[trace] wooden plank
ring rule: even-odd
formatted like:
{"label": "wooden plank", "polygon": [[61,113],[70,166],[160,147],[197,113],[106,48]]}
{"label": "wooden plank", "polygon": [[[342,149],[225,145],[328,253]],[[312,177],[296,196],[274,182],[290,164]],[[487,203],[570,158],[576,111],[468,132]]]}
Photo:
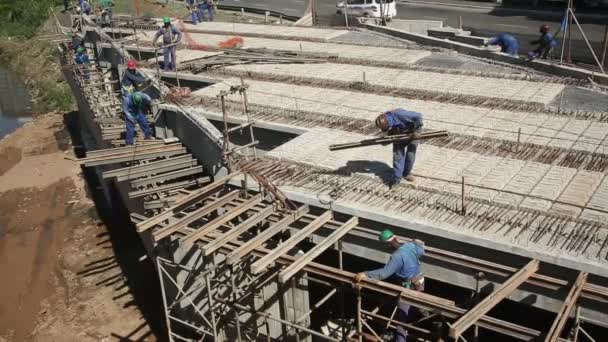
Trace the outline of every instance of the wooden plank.
{"label": "wooden plank", "polygon": [[84,161],[85,167],[89,167],[126,162],[148,159],[153,159],[161,157],[167,157],[174,156],[186,153],[186,148],[182,147],[183,148],[176,148],[168,150],[148,151],[144,153],[127,154],[123,154],[109,159],[98,159],[91,161]]}
{"label": "wooden plank", "polygon": [[268,254],[258,260],[251,265],[251,272],[254,274],[258,274],[264,270],[279,257],[286,253],[311,234],[331,219],[333,214],[332,211],[328,210],[306,226],[297,232],[286,241],[273,250]]}
{"label": "wooden plank", "polygon": [[308,206],[303,206],[291,214],[286,216],[279,221],[250,240],[234,250],[227,256],[226,262],[230,265],[240,261],[244,256],[257,248],[263,243],[281,231],[287,228],[288,226],[296,221],[305,214],[308,213]]}
{"label": "wooden plank", "polygon": [[[163,173],[173,172],[178,170],[182,170],[195,167],[198,161],[194,159],[187,159],[180,162],[174,163],[167,165],[157,166],[153,168],[144,169],[124,175],[120,175],[115,178],[117,182],[129,181],[133,181],[141,178],[148,177],[152,178],[155,174],[156,175]],[[169,179],[179,178],[178,177],[174,177]]]}
{"label": "wooden plank", "polygon": [[249,199],[244,203],[240,205],[233,209],[229,209],[228,212],[216,218],[185,237],[181,239],[182,243],[191,244],[195,242],[201,237],[227,223],[233,219],[253,208],[253,207],[261,202],[263,198],[262,194],[259,194]]}
{"label": "wooden plank", "polygon": [[284,283],[296,274],[305,266],[312,261],[339,240],[358,224],[358,217],[353,217],[337,229],[320,243],[311,249],[303,256],[299,258],[293,263],[285,269],[279,273],[279,282]]}
{"label": "wooden plank", "polygon": [[546,337],[545,342],[556,342],[559,338],[564,327],[585,285],[587,279],[588,273],[584,272],[579,272],[577,278],[563,304],[561,308]]}
{"label": "wooden plank", "polygon": [[156,184],[157,183],[163,183],[175,179],[187,176],[198,174],[203,172],[203,165],[197,165],[199,166],[194,166],[156,175],[151,177],[137,179],[130,182],[131,188],[140,188]]}
{"label": "wooden plank", "polygon": [[170,158],[143,164],[129,166],[106,171],[104,171],[102,177],[106,179],[114,177],[123,177],[131,175],[137,173],[141,173],[142,171],[151,170],[155,169],[157,167],[161,167],[171,165],[177,163],[188,161],[193,159],[191,154],[186,154],[181,156]]}
{"label": "wooden plank", "polygon": [[206,184],[211,181],[210,177],[198,177],[196,179],[178,182],[174,182],[164,185],[156,187],[133,191],[129,192],[128,194],[130,198],[135,198],[166,191],[177,190],[184,190],[180,188]]}
{"label": "wooden plank", "polygon": [[257,224],[261,223],[263,221],[269,216],[275,212],[274,206],[270,206],[252,216],[232,229],[216,238],[215,240],[208,244],[202,247],[203,254],[207,256],[213,253],[220,248],[229,241],[236,239],[240,235],[248,230]]}
{"label": "wooden plank", "polygon": [[166,220],[175,214],[183,210],[204,199],[214,193],[218,191],[218,188],[224,185],[230,179],[239,173],[233,173],[215,180],[214,182],[202,188],[195,191],[190,195],[184,197],[173,206],[166,211],[147,220],[138,224],[137,227],[138,232],[144,231],[152,227],[157,224]]}
{"label": "wooden plank", "polygon": [[239,190],[234,190],[212,202],[181,218],[176,222],[172,223],[153,233],[154,240],[157,241],[171,234],[175,231],[192,223],[202,218],[225,205],[236,198],[239,194]]}
{"label": "wooden plank", "polygon": [[457,338],[470,327],[476,323],[481,318],[496,305],[501,301],[506,298],[519,286],[526,281],[533,274],[539,269],[539,260],[531,260],[529,263],[513,275],[496,290],[486,297],[473,308],[467,312],[452,325],[449,330],[449,336],[453,338]]}

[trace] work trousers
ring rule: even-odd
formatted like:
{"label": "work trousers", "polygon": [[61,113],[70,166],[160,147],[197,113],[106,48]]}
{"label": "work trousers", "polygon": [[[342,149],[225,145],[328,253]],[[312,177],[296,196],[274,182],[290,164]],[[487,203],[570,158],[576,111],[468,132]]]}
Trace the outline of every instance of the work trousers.
{"label": "work trousers", "polygon": [[205,10],[207,10],[209,15],[209,21],[213,21],[214,19],[214,5],[209,5],[204,3],[199,5],[199,11],[200,9],[199,17],[201,22],[205,20]]}
{"label": "work trousers", "polygon": [[167,47],[163,49],[164,62],[164,66],[163,67],[165,71],[174,71],[176,67],[176,46],[170,46],[172,47]]}
{"label": "work trousers", "polygon": [[[146,139],[152,136],[150,128],[147,120],[145,116],[142,112],[140,112],[132,116],[138,124],[139,123],[141,129],[144,133]],[[126,141],[127,145],[133,145],[134,141],[135,131],[135,123],[128,119],[126,119]]]}
{"label": "work trousers", "polygon": [[65,0],[63,1],[64,5],[64,10],[66,13],[69,9],[69,0]]}
{"label": "work trousers", "polygon": [[418,143],[418,141],[413,141],[409,143],[405,142],[393,143],[393,160],[394,180],[399,181],[410,174],[414,164]]}
{"label": "work trousers", "polygon": [[193,25],[197,25],[199,21],[199,14],[197,10],[193,8],[191,10],[191,16],[193,24]]}

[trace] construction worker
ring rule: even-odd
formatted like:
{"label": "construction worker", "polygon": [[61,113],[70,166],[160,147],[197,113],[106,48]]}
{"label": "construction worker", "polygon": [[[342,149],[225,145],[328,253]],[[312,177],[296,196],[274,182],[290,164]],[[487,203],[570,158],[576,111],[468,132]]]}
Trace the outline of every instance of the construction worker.
{"label": "construction worker", "polygon": [[99,0],[99,8],[101,9],[100,22],[101,26],[110,26],[111,24],[113,13],[113,8],[114,4],[113,0]]}
{"label": "construction worker", "polygon": [[540,58],[545,59],[550,55],[552,51],[557,45],[557,41],[554,37],[550,32],[550,28],[547,24],[540,25],[539,31],[541,35],[538,40],[531,41],[530,43],[533,45],[539,45],[535,50],[528,53],[528,59]]}
{"label": "construction worker", "polygon": [[502,33],[492,38],[485,44],[485,46],[492,45],[497,45],[501,47],[501,52],[506,53],[512,56],[517,56],[518,54],[519,44],[516,38],[508,33]]}
{"label": "construction worker", "polygon": [[127,97],[123,102],[123,108],[122,108],[126,118],[126,145],[133,145],[133,141],[135,133],[135,124],[138,123],[144,134],[146,140],[152,138],[152,133],[144,113],[151,103],[151,99],[147,94],[140,92],[135,92],[127,96]]}
{"label": "construction worker", "polygon": [[199,16],[201,22],[205,20],[205,8],[208,12],[209,16],[209,21],[214,21],[214,5],[215,7],[213,0],[199,0],[200,2],[199,7],[200,11]]}
{"label": "construction worker", "polygon": [[90,60],[86,50],[83,46],[79,46],[76,51],[76,53],[75,60],[76,64],[81,64],[79,65],[85,64],[89,64],[90,62]]}
{"label": "construction worker", "polygon": [[163,25],[156,34],[152,43],[155,44],[159,37],[163,36],[163,46],[165,46],[163,50],[164,58],[163,67],[165,71],[175,70],[176,66],[176,46],[172,44],[180,43],[182,35],[175,25],[171,24],[170,17],[163,17]]}
{"label": "construction worker", "polygon": [[90,15],[92,12],[92,8],[88,1],[84,0],[80,0],[79,7],[78,5],[77,12],[81,12],[86,15]]}
{"label": "construction worker", "polygon": [[64,12],[68,12],[70,6],[69,1],[70,0],[63,0],[64,8]]}
{"label": "construction worker", "polygon": [[[379,115],[375,122],[377,127],[388,135],[404,134],[413,133],[421,130],[423,125],[421,113],[410,111],[403,109],[397,108]],[[394,174],[392,180],[388,182],[390,186],[394,186],[400,183],[402,178],[409,182],[413,182],[414,178],[410,174],[414,165],[418,141],[405,141],[393,143],[393,168]]]}
{"label": "construction worker", "polygon": [[137,62],[134,60],[129,60],[127,64],[127,69],[124,73],[121,80],[121,87],[123,98],[126,100],[127,97],[135,91],[140,91],[142,86],[148,81],[137,69]]}
{"label": "construction worker", "polygon": [[[376,270],[359,273],[355,276],[355,281],[358,283],[367,278],[379,280],[384,280],[393,276],[397,278],[402,286],[418,291],[424,291],[424,277],[420,269],[420,263],[419,258],[424,255],[424,243],[420,240],[415,240],[401,243],[392,231],[387,229],[381,232],[379,236],[379,240],[384,243],[393,251],[390,258],[384,267]],[[405,322],[409,313],[410,306],[404,302],[398,301],[398,308],[396,320],[401,322]],[[406,342],[407,332],[400,326],[396,328],[395,341],[400,342]]]}
{"label": "construction worker", "polygon": [[199,20],[199,0],[185,0],[186,6],[189,11],[190,11],[193,25],[197,25]]}

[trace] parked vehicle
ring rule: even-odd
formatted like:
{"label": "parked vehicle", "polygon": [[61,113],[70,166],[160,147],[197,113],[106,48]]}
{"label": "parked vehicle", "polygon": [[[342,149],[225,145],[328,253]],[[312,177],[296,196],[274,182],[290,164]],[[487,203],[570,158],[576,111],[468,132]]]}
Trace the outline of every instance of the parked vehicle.
{"label": "parked vehicle", "polygon": [[381,18],[384,14],[384,18],[391,19],[397,15],[396,0],[342,0],[337,2],[337,14],[343,15],[345,10],[348,15],[353,16],[376,18]]}

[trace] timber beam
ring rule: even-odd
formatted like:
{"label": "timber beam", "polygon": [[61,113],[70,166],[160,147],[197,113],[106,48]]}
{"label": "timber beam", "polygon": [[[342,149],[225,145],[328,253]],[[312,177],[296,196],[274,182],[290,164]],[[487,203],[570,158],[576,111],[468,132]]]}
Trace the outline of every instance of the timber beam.
{"label": "timber beam", "polygon": [[205,199],[212,194],[218,191],[218,188],[224,185],[229,180],[239,173],[233,173],[217,179],[212,183],[202,188],[195,191],[191,194],[181,199],[173,206],[166,211],[150,218],[137,224],[137,231],[142,232],[162,222],[167,220],[174,215],[191,206]]}
{"label": "timber beam", "polygon": [[457,338],[461,336],[468,328],[475,324],[482,317],[500,302],[507,297],[533,274],[538,271],[539,265],[539,260],[531,260],[529,263],[512,276],[496,290],[486,297],[473,308],[461,317],[450,327],[449,332],[450,337]]}
{"label": "timber beam", "polygon": [[286,253],[311,234],[332,218],[333,214],[332,211],[326,211],[305,227],[296,232],[293,236],[266,255],[255,262],[251,266],[251,271],[253,274],[257,274],[263,271],[280,256]]}
{"label": "timber beam", "polygon": [[296,274],[308,263],[312,261],[335,243],[339,240],[358,224],[358,217],[353,217],[338,228],[320,243],[312,248],[303,256],[299,258],[285,269],[279,273],[279,282],[284,283]]}
{"label": "timber beam", "polygon": [[197,221],[210,214],[218,209],[223,207],[236,198],[239,194],[239,190],[233,190],[216,200],[201,207],[172,223],[159,230],[153,232],[154,241],[158,241],[170,235],[174,232],[182,228],[186,227],[190,224]]}
{"label": "timber beam", "polygon": [[559,338],[564,327],[579,297],[586,282],[588,274],[585,272],[579,272],[575,282],[572,287],[561,308],[546,337],[545,342],[556,342]]}
{"label": "timber beam", "polygon": [[244,243],[238,248],[234,249],[227,257],[226,261],[230,266],[240,261],[245,256],[260,246],[279,232],[287,228],[291,224],[298,220],[303,215],[307,213],[309,209],[308,206],[304,206],[287,215],[267,229],[262,232],[252,239]]}

